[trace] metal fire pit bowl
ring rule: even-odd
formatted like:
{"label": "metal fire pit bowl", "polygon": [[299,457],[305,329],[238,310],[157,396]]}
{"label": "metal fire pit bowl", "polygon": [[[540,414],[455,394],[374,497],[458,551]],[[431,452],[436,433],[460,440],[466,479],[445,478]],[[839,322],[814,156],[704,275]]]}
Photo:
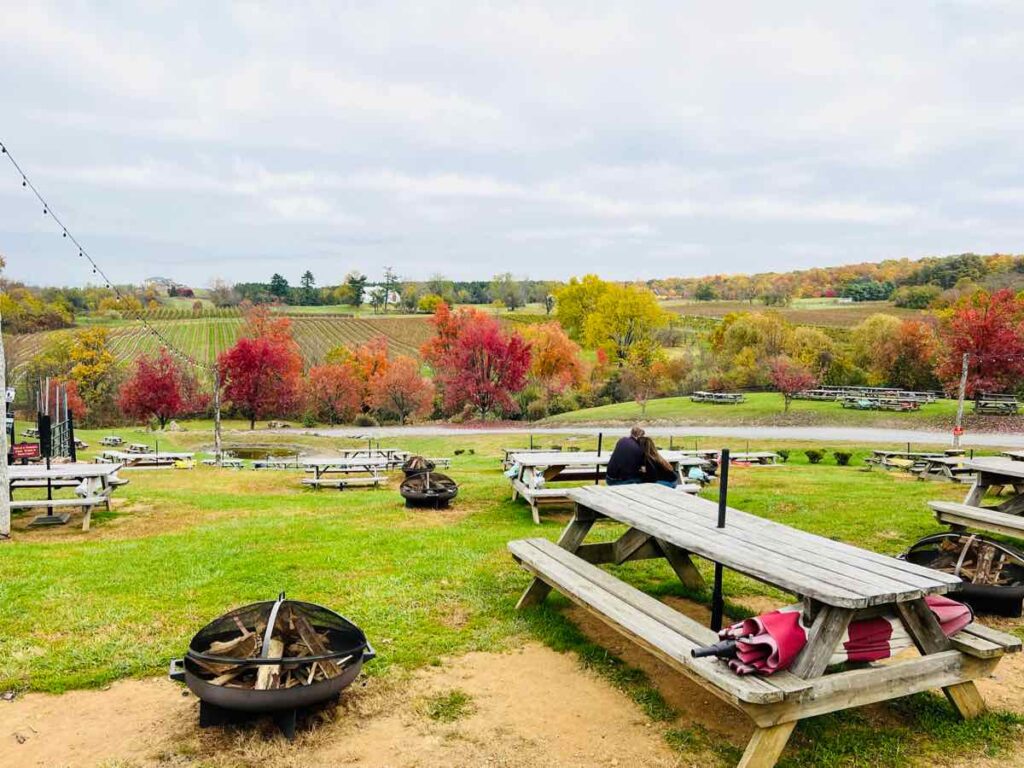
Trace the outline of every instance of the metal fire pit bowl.
{"label": "metal fire pit bowl", "polygon": [[[365,662],[374,658],[375,653],[361,629],[343,616],[320,605],[285,599],[283,592],[279,600],[255,603],[234,610],[212,621],[195,634],[184,659],[172,661],[170,678],[184,682],[201,701],[224,709],[253,713],[270,713],[307,707],[323,702],[337,695],[354,681]],[[239,635],[238,618],[245,627],[267,626],[264,645],[268,644],[274,624],[281,611],[288,608],[303,614],[314,629],[327,635],[328,653],[319,656],[272,658],[239,658],[209,655],[205,652],[213,641],[231,640]],[[340,675],[296,687],[261,690],[213,685],[206,679],[209,675],[196,663],[196,659],[223,664],[248,665],[283,665],[329,659],[340,660],[348,656],[353,656]]]}
{"label": "metal fire pit bowl", "polygon": [[400,492],[405,500],[407,507],[440,509],[448,506],[450,501],[456,497],[458,492],[458,485],[449,477],[441,473],[431,472],[423,472],[406,478],[400,485]]}

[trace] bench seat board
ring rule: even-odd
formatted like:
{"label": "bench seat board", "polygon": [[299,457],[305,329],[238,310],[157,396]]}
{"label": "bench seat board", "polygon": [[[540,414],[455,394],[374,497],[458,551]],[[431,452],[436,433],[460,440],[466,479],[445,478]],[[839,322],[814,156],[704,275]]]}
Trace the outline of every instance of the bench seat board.
{"label": "bench seat board", "polygon": [[782,700],[785,696],[808,688],[809,684],[785,672],[770,679],[737,676],[717,659],[695,659],[690,655],[691,649],[718,641],[715,633],[669,607],[544,539],[529,539],[510,542],[509,550],[527,570],[653,653],[667,663],[703,684],[712,692],[734,702],[765,703]]}
{"label": "bench seat board", "polygon": [[960,503],[940,501],[931,501],[927,504],[933,510],[938,521],[947,524],[955,526],[977,528],[1020,538],[1024,533],[1024,517],[1009,514],[996,510],[972,506]]}

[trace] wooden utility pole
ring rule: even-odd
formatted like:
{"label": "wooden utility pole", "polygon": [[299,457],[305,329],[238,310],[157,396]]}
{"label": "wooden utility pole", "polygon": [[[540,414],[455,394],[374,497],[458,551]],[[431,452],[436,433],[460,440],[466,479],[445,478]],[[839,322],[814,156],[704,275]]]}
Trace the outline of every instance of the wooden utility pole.
{"label": "wooden utility pole", "polygon": [[962,371],[959,385],[958,400],[958,405],[955,425],[953,433],[953,448],[960,448],[960,440],[963,430],[962,426],[964,409],[964,405],[969,364],[969,353],[964,352],[962,359]]}
{"label": "wooden utility pole", "polygon": [[219,366],[215,362],[214,367],[214,383],[215,387],[214,396],[214,407],[215,411],[214,420],[215,460],[219,467],[222,463],[221,425],[220,380]]}
{"label": "wooden utility pole", "polygon": [[0,424],[2,424],[2,438],[0,438],[0,540],[9,539],[11,522],[10,513],[10,498],[7,456],[10,449],[8,445],[7,414],[7,399],[6,364],[2,333],[2,318],[0,318]]}

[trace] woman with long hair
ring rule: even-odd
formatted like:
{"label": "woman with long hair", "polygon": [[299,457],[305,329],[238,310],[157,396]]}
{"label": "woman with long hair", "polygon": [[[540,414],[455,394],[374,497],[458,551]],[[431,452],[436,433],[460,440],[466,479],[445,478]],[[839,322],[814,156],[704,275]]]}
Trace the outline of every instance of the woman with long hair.
{"label": "woman with long hair", "polygon": [[644,482],[649,483],[655,482],[674,489],[679,483],[678,474],[671,464],[660,454],[652,438],[645,436],[639,439],[644,451]]}

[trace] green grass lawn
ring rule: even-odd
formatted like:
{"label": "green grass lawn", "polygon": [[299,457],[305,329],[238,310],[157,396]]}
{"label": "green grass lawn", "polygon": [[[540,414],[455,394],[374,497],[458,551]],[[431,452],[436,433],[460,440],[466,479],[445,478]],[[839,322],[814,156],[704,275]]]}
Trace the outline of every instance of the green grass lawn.
{"label": "green grass lawn", "polygon": [[784,412],[784,401],[782,395],[774,392],[748,393],[745,402],[733,405],[693,403],[688,396],[654,399],[647,403],[646,412],[635,402],[619,403],[565,413],[550,417],[544,422],[550,424],[569,424],[648,421],[669,421],[692,424],[760,424],[783,423],[806,425],[822,424],[856,426],[894,425],[911,428],[952,424],[956,414],[956,401],[942,400],[922,406],[917,412],[866,411],[844,408],[837,402],[807,401],[799,400],[793,401],[788,413]]}
{"label": "green grass lawn", "polygon": [[[555,595],[545,606],[518,614],[512,606],[529,579],[512,562],[504,546],[511,539],[539,535],[555,539],[566,517],[547,515],[543,526],[533,526],[527,506],[509,501],[508,485],[499,468],[500,447],[526,444],[526,436],[468,436],[455,438],[407,438],[382,442],[433,456],[453,456],[456,449],[475,452],[454,457],[450,474],[460,482],[460,494],[451,512],[406,511],[392,482],[385,491],[312,492],[299,487],[299,472],[212,469],[125,472],[132,482],[117,491],[114,512],[95,512],[92,531],[84,534],[73,524],[61,529],[22,530],[27,515],[17,516],[14,539],[0,550],[0,688],[52,691],[98,686],[120,678],[163,674],[170,658],[182,655],[191,636],[204,622],[237,605],[275,597],[279,591],[337,609],[362,627],[380,654],[366,671],[372,675],[411,670],[469,650],[501,650],[534,638],[579,655],[580,660],[629,694],[683,754],[711,763],[734,758],[736,745],[723,745],[692,724],[681,723],[643,674],[629,668],[581,635],[562,615],[567,601]],[[793,449],[789,464],[773,468],[736,467],[731,474],[731,505],[809,531],[892,554],[938,528],[924,503],[931,498],[960,499],[963,487],[860,469],[867,448],[861,445],[852,466],[808,465],[797,444],[778,442],[751,447]],[[799,728],[789,765],[904,765],[908,752],[964,754],[1007,746],[1019,724],[1013,716],[994,715],[961,727],[937,696],[920,696],[882,709],[884,726],[858,712],[822,718]],[[650,561],[613,569],[624,579],[656,595],[686,595],[666,565]],[[746,577],[728,572],[724,583],[735,615],[744,615],[743,601],[754,596],[787,597]],[[162,437],[167,450],[195,448],[210,442],[209,433],[195,429]],[[288,440],[322,452],[359,442],[287,435]],[[132,429],[88,432],[90,441],[112,431],[134,441]],[[571,438],[550,436],[544,440],[572,445]],[[594,438],[579,438],[575,444],[589,448]],[[601,534],[612,537],[618,530],[607,524]]]}

